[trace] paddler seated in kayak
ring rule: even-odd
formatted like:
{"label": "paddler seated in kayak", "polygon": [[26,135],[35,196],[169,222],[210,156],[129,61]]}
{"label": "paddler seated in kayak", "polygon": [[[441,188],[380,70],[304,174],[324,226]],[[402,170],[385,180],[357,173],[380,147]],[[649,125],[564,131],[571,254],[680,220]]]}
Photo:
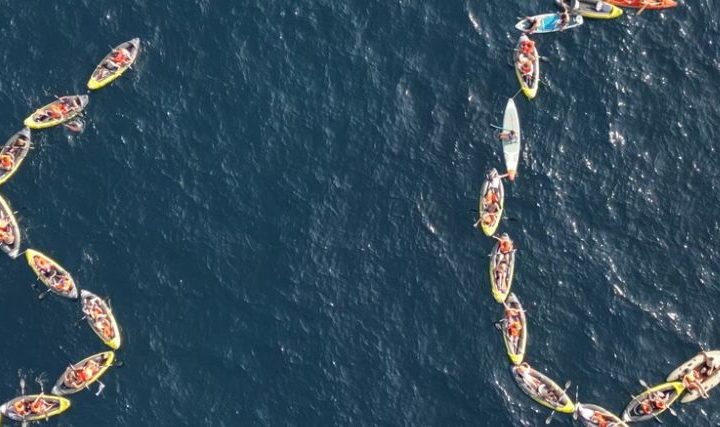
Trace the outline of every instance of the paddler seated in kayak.
{"label": "paddler seated in kayak", "polygon": [[530,58],[522,54],[518,56],[516,64],[517,69],[519,70],[522,76],[531,76],[534,72],[534,66],[533,62]]}
{"label": "paddler seated in kayak", "polygon": [[83,366],[79,368],[70,370],[64,380],[65,385],[70,388],[75,388],[75,389],[83,387],[86,383],[94,377],[101,366],[96,361],[90,360]]}
{"label": "paddler seated in kayak", "polygon": [[34,414],[42,414],[46,412],[50,405],[48,405],[46,401],[39,396],[36,400],[31,403],[30,407],[30,411]]}
{"label": "paddler seated in kayak", "polygon": [[666,409],[667,396],[661,392],[656,392],[646,398],[640,405],[640,410],[643,414],[648,415],[656,411],[660,411]]}
{"label": "paddler seated in kayak", "polygon": [[2,217],[4,218],[0,218],[0,231],[11,231],[11,224],[8,218]]}
{"label": "paddler seated in kayak", "polygon": [[15,241],[15,237],[12,231],[4,231],[0,230],[0,241],[4,244],[9,246],[13,245]]}
{"label": "paddler seated in kayak", "polygon": [[507,274],[508,270],[508,266],[507,262],[503,259],[497,266],[495,272],[495,281],[496,285],[499,289],[504,291],[505,289]]}
{"label": "paddler seated in kayak", "polygon": [[16,140],[12,146],[8,149],[7,153],[13,155],[13,160],[14,162],[14,157],[16,153],[20,152],[25,148],[27,144],[27,140],[26,140],[22,137],[21,137],[17,139]]}
{"label": "paddler seated in kayak", "polygon": [[5,153],[5,154],[0,155],[0,168],[4,170],[9,171],[14,167],[14,157],[13,155],[9,153]]}
{"label": "paddler seated in kayak", "polygon": [[[486,212],[484,213],[483,213],[479,222],[483,222],[481,223],[486,226],[490,226],[495,223],[496,218],[496,214],[491,212]],[[475,226],[477,227],[478,224],[476,222]]]}
{"label": "paddler seated in kayak", "polygon": [[130,53],[127,49],[123,48],[119,48],[111,54],[110,60],[114,63],[120,66],[124,66],[130,59]]}
{"label": "paddler seated in kayak", "polygon": [[100,318],[94,323],[95,329],[99,330],[106,339],[112,339],[114,336],[114,331],[110,322],[107,318]]}
{"label": "paddler seated in kayak", "polygon": [[601,412],[595,411],[593,415],[590,420],[591,422],[595,424],[599,427],[608,427],[609,423]]}
{"label": "paddler seated in kayak", "polygon": [[69,293],[72,289],[72,284],[70,278],[65,275],[55,275],[52,283],[52,287],[57,291],[63,293]]}
{"label": "paddler seated in kayak", "polygon": [[696,371],[688,368],[684,371],[684,375],[682,379],[683,384],[687,390],[697,390],[703,399],[708,399],[709,397],[704,387],[698,378],[698,375]]}
{"label": "paddler seated in kayak", "polygon": [[26,404],[26,401],[22,400],[17,400],[13,405],[13,409],[16,414],[21,417],[28,415],[30,411],[29,410]]}
{"label": "paddler seated in kayak", "polygon": [[83,312],[93,320],[98,320],[107,316],[102,308],[98,303],[94,300],[88,304],[83,306]]}
{"label": "paddler seated in kayak", "polygon": [[507,233],[503,233],[499,238],[495,236],[492,237],[494,238],[500,242],[499,247],[499,251],[504,254],[507,254],[513,251],[514,251],[514,246],[512,241],[509,237]]}
{"label": "paddler seated in kayak", "polygon": [[56,274],[55,270],[48,260],[36,254],[33,258],[33,262],[38,270],[42,274],[46,277],[52,277]]}
{"label": "paddler seated in kayak", "polygon": [[521,334],[523,328],[522,323],[518,320],[513,320],[509,322],[507,328],[507,332],[510,339],[511,344],[516,347]]}
{"label": "paddler seated in kayak", "polygon": [[529,39],[526,35],[522,35],[520,39],[519,49],[520,55],[523,55],[529,59],[533,62],[535,61],[535,42]]}
{"label": "paddler seated in kayak", "polygon": [[517,374],[530,389],[536,390],[543,384],[536,378],[534,376],[528,375],[530,371],[530,365],[526,362],[524,362],[518,366],[515,371]]}

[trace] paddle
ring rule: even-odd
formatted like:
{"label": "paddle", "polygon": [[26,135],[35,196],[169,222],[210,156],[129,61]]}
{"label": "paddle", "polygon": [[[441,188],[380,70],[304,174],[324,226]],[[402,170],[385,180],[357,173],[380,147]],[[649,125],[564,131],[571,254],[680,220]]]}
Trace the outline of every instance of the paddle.
{"label": "paddle", "polygon": [[97,383],[99,384],[98,389],[98,390],[95,395],[95,396],[99,396],[101,394],[105,387],[104,383],[98,380]]}
{"label": "paddle", "polygon": [[503,128],[503,127],[490,123],[489,126],[495,129],[503,131],[512,132],[512,130]]}
{"label": "paddle", "polygon": [[[640,379],[639,381],[640,385],[644,387],[645,387],[649,392],[650,388],[644,380]],[[677,416],[677,414],[668,404],[667,409],[673,416]]]}
{"label": "paddle", "polygon": [[578,419],[578,412],[577,408],[579,407],[578,398],[579,390],[579,386],[576,386],[575,401],[576,409],[573,413],[573,419],[576,420]]}
{"label": "paddle", "polygon": [[[546,426],[547,425],[550,424],[556,412],[556,410],[553,410],[550,415],[545,421]],[[564,394],[571,385],[571,381],[567,381],[564,388],[563,392]]]}
{"label": "paddle", "polygon": [[47,289],[47,290],[38,295],[38,300],[42,300],[53,290],[51,289]]}
{"label": "paddle", "polygon": [[81,322],[87,319],[87,315],[85,315],[82,317],[77,321],[76,321],[75,325],[76,327],[80,325]]}

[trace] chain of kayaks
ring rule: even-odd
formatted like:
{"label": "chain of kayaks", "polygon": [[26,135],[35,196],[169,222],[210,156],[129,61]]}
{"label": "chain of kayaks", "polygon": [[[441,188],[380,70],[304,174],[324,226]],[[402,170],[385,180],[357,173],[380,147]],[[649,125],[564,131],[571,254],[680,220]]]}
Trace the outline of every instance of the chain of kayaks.
{"label": "chain of kayaks", "polygon": [[[108,301],[84,289],[80,290],[72,276],[56,261],[39,251],[27,248],[24,252],[27,262],[39,280],[46,288],[37,298],[43,299],[50,293],[72,300],[80,300],[83,316],[97,336],[112,350],[95,354],[68,366],[55,384],[50,394],[44,393],[42,381],[40,394],[25,394],[25,381],[21,377],[21,395],[0,405],[0,423],[3,416],[15,421],[26,422],[46,420],[67,410],[72,403],[65,396],[87,389],[95,383],[99,384],[98,395],[105,386],[98,380],[111,366],[121,366],[115,359],[114,351],[119,349],[122,343],[119,326]],[[25,128],[13,135],[0,150],[0,184],[4,183],[17,171],[31,148],[31,129],[42,129],[62,125],[74,132],[82,132],[84,124],[80,117],[89,100],[87,95],[60,96],[53,102],[35,111],[24,122]],[[140,50],[140,40],[136,38],[114,48],[100,63],[93,72],[87,85],[90,90],[100,89],[116,79],[133,65]],[[21,241],[20,229],[10,205],[0,195],[0,248],[14,260],[20,255]]]}
{"label": "chain of kayaks", "polygon": [[[538,403],[553,411],[544,423],[549,424],[556,412],[571,414],[584,426],[609,427],[627,426],[626,423],[650,420],[660,421],[659,415],[667,411],[676,414],[671,406],[678,398],[683,403],[691,402],[700,397],[708,398],[708,391],[720,383],[720,351],[702,352],[672,371],[663,383],[651,386],[640,380],[643,390],[631,400],[620,417],[608,410],[596,405],[577,402],[577,394],[574,402],[567,393],[571,385],[569,381],[562,387],[542,373],[536,370],[524,360],[528,336],[528,326],[526,316],[518,297],[510,291],[514,274],[516,251],[512,239],[504,232],[499,238],[495,234],[504,212],[504,195],[503,178],[515,179],[519,159],[521,138],[520,123],[515,102],[510,98],[505,109],[502,126],[491,125],[499,130],[507,173],[500,176],[495,168],[489,172],[482,187],[479,205],[479,218],[475,225],[496,242],[490,255],[490,282],[494,299],[504,307],[504,317],[494,325],[501,331],[511,366],[512,376],[521,390]],[[595,19],[614,19],[624,14],[618,6],[637,8],[639,14],[648,9],[662,9],[676,6],[675,0],[574,0],[572,4],[557,3],[564,11],[525,18],[515,26],[524,33],[514,51],[514,65],[521,90],[529,100],[536,96],[540,80],[539,65],[540,58],[534,43],[528,36],[532,33],[545,33],[563,30],[583,25],[583,17]]]}

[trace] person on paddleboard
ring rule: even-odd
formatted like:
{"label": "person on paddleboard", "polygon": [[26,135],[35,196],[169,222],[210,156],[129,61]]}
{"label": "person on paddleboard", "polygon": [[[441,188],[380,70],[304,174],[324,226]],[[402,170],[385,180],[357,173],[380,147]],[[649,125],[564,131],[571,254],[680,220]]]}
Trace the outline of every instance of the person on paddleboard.
{"label": "person on paddleboard", "polygon": [[701,367],[700,372],[706,378],[711,376],[720,366],[720,361],[708,355],[708,353],[703,351],[702,354],[704,358],[704,366]]}
{"label": "person on paddleboard", "polygon": [[540,25],[541,21],[539,18],[533,17],[524,17],[527,22],[529,26],[524,32],[528,34],[532,34],[533,33],[537,30]]}
{"label": "person on paddleboard", "polygon": [[703,399],[708,399],[709,397],[704,387],[700,381],[698,373],[694,370],[689,368],[684,371],[684,375],[682,379],[683,384],[687,390],[697,390]]}
{"label": "person on paddleboard", "polygon": [[562,3],[562,12],[560,12],[560,18],[558,26],[558,29],[563,32],[570,22],[570,10],[568,6],[564,3]]}

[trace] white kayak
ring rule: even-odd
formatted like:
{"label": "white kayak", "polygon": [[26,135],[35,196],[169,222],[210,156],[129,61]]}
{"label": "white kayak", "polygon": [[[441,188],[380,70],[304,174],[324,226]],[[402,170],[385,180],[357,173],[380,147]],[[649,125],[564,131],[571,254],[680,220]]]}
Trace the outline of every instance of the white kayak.
{"label": "white kayak", "polygon": [[[720,384],[720,369],[716,369],[709,377],[705,373],[706,366],[704,355],[700,353],[671,372],[667,378],[667,382],[674,381],[682,381],[687,370],[695,370],[699,375],[699,380],[706,392]],[[688,403],[693,401],[700,397],[700,393],[696,390],[687,390],[682,398],[680,403]],[[720,351],[710,351],[706,353],[716,367],[720,364]]]}
{"label": "white kayak", "polygon": [[[516,25],[516,29],[524,32],[535,33],[547,33],[566,30],[577,27],[583,24],[583,17],[580,15],[570,15],[569,21],[565,26],[561,26],[561,14],[557,13],[549,13],[526,18],[520,21]],[[539,20],[535,29],[531,29],[532,27],[531,19],[534,20]]]}
{"label": "white kayak", "polygon": [[519,160],[521,145],[521,137],[519,117],[516,106],[512,98],[510,98],[506,106],[503,119],[503,129],[507,131],[511,131],[515,134],[508,140],[503,142],[503,152],[508,176],[511,181],[514,180],[517,170]]}

